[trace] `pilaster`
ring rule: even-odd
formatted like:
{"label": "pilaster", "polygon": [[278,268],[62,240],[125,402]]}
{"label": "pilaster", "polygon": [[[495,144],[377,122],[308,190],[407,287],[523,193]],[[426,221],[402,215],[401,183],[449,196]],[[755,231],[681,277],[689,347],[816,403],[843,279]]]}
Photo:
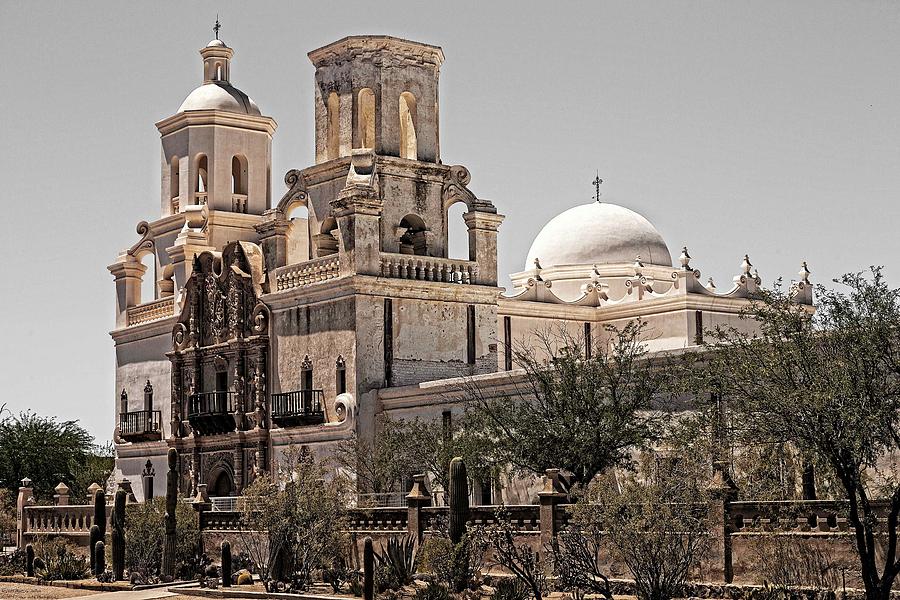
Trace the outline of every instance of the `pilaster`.
{"label": "pilaster", "polygon": [[497,256],[497,242],[498,230],[505,216],[495,213],[476,211],[469,211],[462,216],[468,228],[469,242],[469,260],[477,262],[478,268],[477,284],[496,286],[498,279]]}

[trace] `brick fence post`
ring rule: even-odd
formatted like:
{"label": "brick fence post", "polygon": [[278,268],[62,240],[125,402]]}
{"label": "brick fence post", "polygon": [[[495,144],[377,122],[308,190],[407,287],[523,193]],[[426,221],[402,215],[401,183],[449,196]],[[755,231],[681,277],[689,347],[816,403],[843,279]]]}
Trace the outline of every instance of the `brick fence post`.
{"label": "brick fence post", "polygon": [[568,496],[560,476],[560,469],[547,469],[544,479],[544,489],[538,493],[540,508],[539,516],[541,544],[545,547],[553,542],[558,532],[556,515],[557,505],[568,502]]}
{"label": "brick fence post", "polygon": [[431,496],[427,489],[425,482],[426,474],[417,474],[413,476],[413,484],[409,494],[406,496],[407,506],[407,519],[408,517],[407,529],[408,533],[416,539],[417,543],[421,544],[424,536],[424,524],[422,521],[422,507],[431,506]]}
{"label": "brick fence post", "polygon": [[718,576],[726,583],[733,583],[732,529],[730,505],[736,499],[738,490],[728,473],[724,464],[717,462],[714,466],[714,475],[707,489],[709,493],[710,519],[711,536],[714,544],[713,551],[710,562],[711,576]]}
{"label": "brick fence post", "polygon": [[32,481],[27,477],[22,479],[17,498],[16,511],[17,509],[17,547],[21,549],[25,547],[25,542],[24,538],[28,528],[25,511],[26,507],[34,504]]}

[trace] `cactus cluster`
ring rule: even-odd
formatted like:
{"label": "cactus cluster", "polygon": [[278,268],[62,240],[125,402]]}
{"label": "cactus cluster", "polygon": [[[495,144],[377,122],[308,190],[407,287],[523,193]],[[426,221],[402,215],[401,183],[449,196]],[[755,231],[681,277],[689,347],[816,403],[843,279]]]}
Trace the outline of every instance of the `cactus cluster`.
{"label": "cactus cluster", "polygon": [[221,543],[221,565],[222,587],[230,587],[232,580],[232,560],[231,547],[229,542],[226,540]]}
{"label": "cactus cluster", "polygon": [[102,543],[105,539],[106,529],[106,497],[103,489],[97,489],[94,494],[94,507],[93,524],[90,529],[89,548],[91,573],[97,576],[101,575],[105,569],[105,561],[102,567],[98,566],[96,559],[96,548],[98,543]]}
{"label": "cactus cluster", "polygon": [[33,546],[30,544],[26,544],[26,575],[29,577],[34,577],[34,572],[35,568],[34,564],[35,560],[35,554]]}
{"label": "cactus cluster", "polygon": [[163,551],[162,572],[162,577],[172,580],[175,574],[176,519],[176,510],[178,490],[178,452],[174,448],[170,448],[167,455],[168,467],[166,482],[165,538]]}
{"label": "cactus cluster", "polygon": [[99,578],[105,571],[106,566],[105,561],[105,543],[101,540],[95,545],[94,552],[94,558],[96,573]]}
{"label": "cactus cluster", "polygon": [[111,537],[112,545],[112,558],[113,580],[120,581],[124,579],[125,547],[125,510],[127,495],[125,489],[120,489],[115,493],[114,509],[112,517],[112,533]]}
{"label": "cactus cluster", "polygon": [[373,600],[374,596],[374,551],[372,538],[367,536],[364,540],[363,563],[363,596],[364,600]]}
{"label": "cactus cluster", "polygon": [[449,505],[449,535],[453,544],[459,544],[466,530],[466,525],[469,515],[469,494],[466,467],[461,457],[455,457],[450,464]]}

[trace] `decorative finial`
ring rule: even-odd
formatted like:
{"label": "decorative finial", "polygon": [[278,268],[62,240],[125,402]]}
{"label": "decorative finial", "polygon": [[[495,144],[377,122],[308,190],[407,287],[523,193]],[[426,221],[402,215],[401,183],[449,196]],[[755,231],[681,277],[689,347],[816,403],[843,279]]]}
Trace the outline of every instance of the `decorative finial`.
{"label": "decorative finial", "polygon": [[807,266],[807,262],[803,261],[801,264],[801,269],[799,273],[800,277],[800,281],[805,284],[810,284],[809,277],[811,273]]}
{"label": "decorative finial", "polygon": [[707,284],[707,289],[714,292],[716,289],[716,287],[714,283],[713,277],[709,276]]}
{"label": "decorative finial", "polygon": [[538,270],[542,269],[539,259],[539,258],[536,257],[534,260],[534,264],[536,269]]}
{"label": "decorative finial", "polygon": [[595,187],[595,201],[600,202],[600,185],[604,182],[599,176],[599,171],[597,171],[596,177],[592,183]]}
{"label": "decorative finial", "polygon": [[221,27],[221,26],[217,13],[215,24],[213,28],[215,35],[215,39],[218,40],[219,38],[219,31]]}
{"label": "decorative finial", "polygon": [[753,266],[749,259],[749,255],[745,253],[741,266],[741,271],[743,275],[750,275],[752,266]]}
{"label": "decorative finial", "polygon": [[688,270],[690,269],[690,263],[691,257],[688,252],[687,246],[683,246],[681,255],[679,259],[681,265],[683,269]]}
{"label": "decorative finial", "polygon": [[635,262],[633,266],[634,268],[635,276],[641,276],[644,265],[641,259],[640,253],[636,257]]}

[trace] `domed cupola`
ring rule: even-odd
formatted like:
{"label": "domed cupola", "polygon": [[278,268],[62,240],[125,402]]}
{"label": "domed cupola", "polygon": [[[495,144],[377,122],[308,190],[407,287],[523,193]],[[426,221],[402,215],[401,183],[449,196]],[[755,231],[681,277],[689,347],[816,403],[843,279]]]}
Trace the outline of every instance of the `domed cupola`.
{"label": "domed cupola", "polygon": [[243,92],[230,84],[231,60],[235,51],[218,38],[218,21],[215,38],[200,50],[203,63],[203,83],[191,92],[181,105],[176,114],[157,123],[163,147],[162,184],[162,217],[184,212],[192,206],[206,206],[208,210],[256,215],[260,215],[271,206],[270,186],[271,156],[271,140],[276,127],[275,120],[261,114],[259,107]]}
{"label": "domed cupola", "polygon": [[604,265],[622,263],[632,264],[638,255],[645,264],[672,267],[672,260],[667,246],[661,235],[649,221],[638,213],[618,205],[605,202],[594,202],[571,208],[556,216],[545,225],[533,242],[526,260],[525,269],[533,268],[536,258],[542,268],[567,265]]}
{"label": "domed cupola", "polygon": [[230,62],[235,52],[222,41],[216,38],[199,51],[203,59],[204,75],[202,84],[191,92],[180,106],[178,112],[202,110],[220,110],[252,115],[261,115],[259,108],[249,96],[230,84]]}
{"label": "domed cupola", "polygon": [[602,283],[617,293],[623,290],[626,280],[634,277],[636,264],[644,273],[665,278],[672,274],[672,258],[663,237],[649,221],[638,213],[619,205],[599,201],[599,188],[597,201],[568,209],[550,220],[542,229],[534,240],[528,253],[524,271],[512,274],[511,279],[515,288],[524,289],[530,281],[540,280],[551,286],[555,295],[563,300],[574,300],[583,294],[583,285],[590,283]]}

